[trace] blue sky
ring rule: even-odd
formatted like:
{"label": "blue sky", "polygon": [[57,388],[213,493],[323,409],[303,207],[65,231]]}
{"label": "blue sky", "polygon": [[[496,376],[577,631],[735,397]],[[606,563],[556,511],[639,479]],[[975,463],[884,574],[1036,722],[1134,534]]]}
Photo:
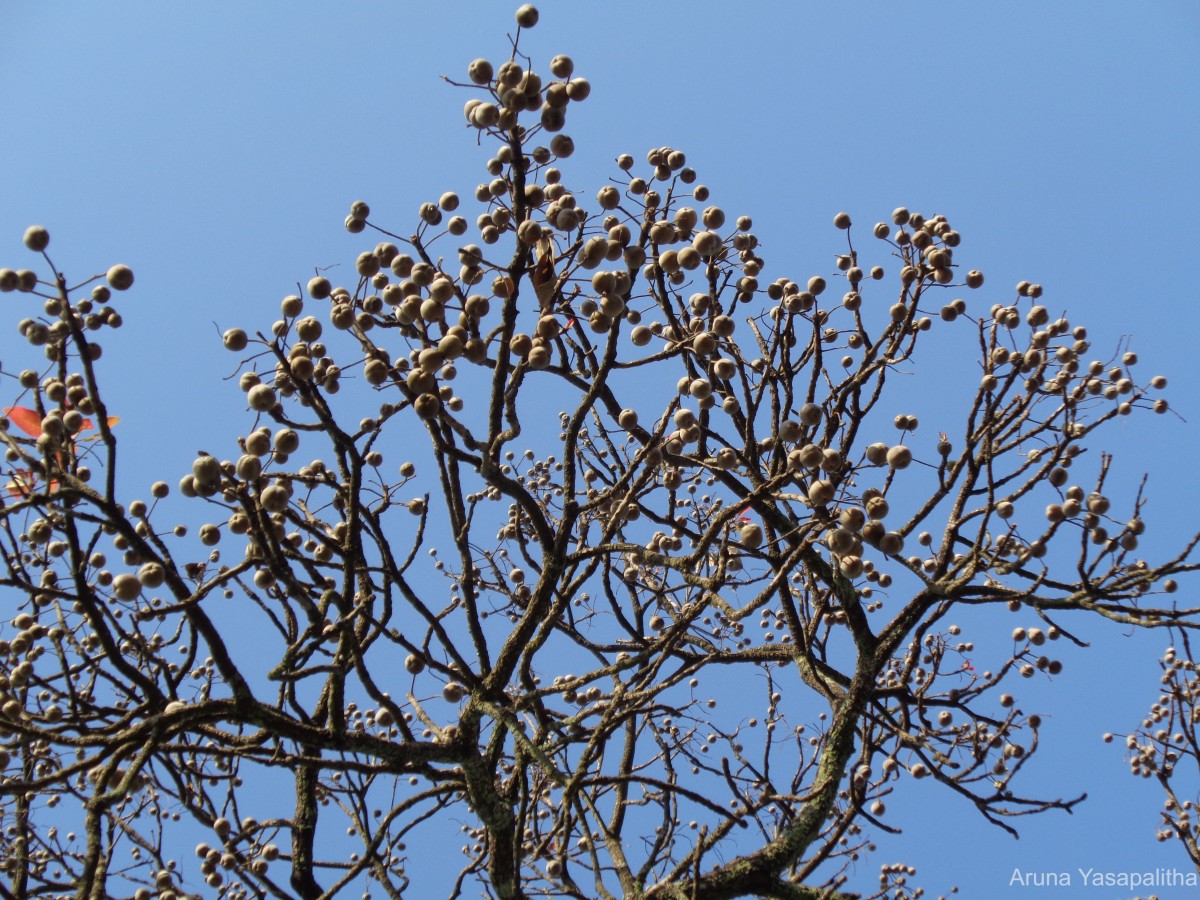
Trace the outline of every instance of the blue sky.
{"label": "blue sky", "polygon": [[[841,245],[829,221],[841,209],[866,226],[901,206],[946,215],[964,238],[959,256],[988,275],[987,291],[1028,279],[1045,285],[1047,306],[1087,325],[1095,347],[1113,347],[1128,335],[1142,359],[1141,373],[1168,375],[1174,415],[1118,424],[1105,440],[1119,459],[1114,476],[1131,486],[1149,470],[1148,554],[1195,530],[1193,492],[1200,384],[1194,359],[1198,311],[1194,222],[1200,203],[1200,8],[1193,3],[1013,2],[987,4],[700,3],[679,4],[542,2],[542,23],[524,46],[541,66],[555,53],[569,53],[594,88],[567,128],[580,148],[563,171],[590,196],[613,173],[612,158],[666,144],[681,149],[730,214],[752,214],[770,278],[827,270]],[[462,81],[470,58],[502,57],[515,3],[179,4],[121,2],[108,4],[4,4],[0,16],[6,47],[0,59],[0,266],[33,265],[19,238],[29,223],[50,228],[52,257],[73,279],[122,261],[134,267],[138,284],[120,303],[127,325],[108,340],[102,373],[122,425],[122,464],[145,478],[177,479],[198,449],[245,426],[246,416],[218,332],[232,325],[268,329],[280,298],[322,266],[349,267],[374,238],[348,235],[340,225],[352,200],[366,199],[376,219],[406,233],[420,203],[452,189],[469,198],[488,155],[462,123],[463,94],[440,82],[441,73]],[[1183,854],[1153,841],[1159,793],[1125,774],[1120,748],[1099,743],[1100,732],[1134,727],[1157,694],[1154,659],[1167,639],[1100,629],[1090,650],[1066,654],[1064,675],[1043,694],[1051,718],[1035,780],[1092,796],[1075,814],[1028,818],[1016,843],[959,805],[917,790],[890,800],[889,822],[907,827],[855,875],[869,888],[880,861],[908,860],[934,897],[957,884],[963,897],[1022,896],[1008,881],[1012,870],[1185,867]],[[23,301],[10,293],[3,300],[0,348],[7,363]],[[1109,896],[1076,879],[1054,897]]]}

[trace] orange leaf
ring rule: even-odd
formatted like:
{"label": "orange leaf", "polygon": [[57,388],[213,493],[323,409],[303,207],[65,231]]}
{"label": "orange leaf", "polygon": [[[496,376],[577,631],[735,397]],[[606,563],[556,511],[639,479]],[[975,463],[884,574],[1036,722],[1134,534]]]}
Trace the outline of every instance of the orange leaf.
{"label": "orange leaf", "polygon": [[38,437],[42,435],[41,418],[35,410],[23,407],[10,407],[4,409],[4,414],[23,431],[33,437]]}
{"label": "orange leaf", "polygon": [[[28,497],[33,493],[37,485],[37,477],[31,470],[17,470],[12,473],[12,479],[4,485],[10,495],[16,498]],[[50,492],[57,490],[58,484],[56,480],[50,480],[49,487]]]}
{"label": "orange leaf", "polygon": [[[85,419],[80,429],[80,434],[85,431],[90,430],[95,428],[94,423],[89,419]],[[110,428],[120,421],[119,417],[111,416],[106,419]],[[83,440],[95,440],[100,436],[96,435],[86,438],[79,438]]]}
{"label": "orange leaf", "polygon": [[[41,418],[35,410],[23,407],[9,407],[4,409],[4,414],[19,428],[27,434],[34,437],[38,437],[42,435]],[[95,426],[91,419],[84,419],[80,431],[93,430]],[[120,421],[119,417],[111,416],[106,420],[110,428]]]}

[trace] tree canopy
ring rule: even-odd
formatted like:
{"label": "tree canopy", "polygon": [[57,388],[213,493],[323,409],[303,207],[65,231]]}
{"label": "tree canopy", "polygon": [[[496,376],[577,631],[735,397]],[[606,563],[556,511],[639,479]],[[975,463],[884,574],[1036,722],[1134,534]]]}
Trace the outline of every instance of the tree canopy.
{"label": "tree canopy", "polygon": [[[280,302],[277,321],[233,324],[224,333],[249,413],[243,435],[216,435],[187,471],[123,497],[116,475],[123,425],[104,400],[103,373],[135,275],[125,264],[72,283],[39,225],[24,234],[37,268],[0,270],[0,287],[21,306],[22,362],[6,351],[5,490],[0,509],[1,584],[17,608],[0,641],[0,866],[9,896],[323,897],[354,889],[384,894],[681,898],[851,896],[847,873],[871,858],[873,835],[922,825],[889,821],[888,796],[924,779],[961,798],[1002,832],[1015,833],[1020,816],[1072,808],[1083,798],[1027,791],[1021,774],[1039,749],[1040,714],[1021,705],[1023,682],[1057,675],[1078,614],[1127,627],[1165,629],[1183,643],[1164,657],[1164,691],[1142,738],[1129,738],[1134,770],[1170,778],[1181,756],[1194,754],[1194,671],[1186,638],[1200,610],[1173,598],[1200,534],[1164,558],[1143,558],[1144,492],[1114,491],[1099,436],[1120,419],[1169,412],[1165,377],[1142,375],[1134,351],[1092,347],[1085,324],[1052,309],[1036,282],[994,289],[946,214],[900,208],[865,229],[840,212],[828,232],[832,265],[772,277],[752,219],[718,207],[681,148],[654,147],[640,160],[624,153],[600,183],[572,170],[569,126],[592,87],[566,54],[537,66],[525,48],[539,13],[527,4],[502,55],[472,61],[458,79],[468,133],[491,155],[472,198],[447,191],[423,204],[410,229],[376,221],[366,200],[352,203],[343,226],[366,241],[349,279],[321,271]],[[918,896],[908,866],[882,864],[877,896]],[[1186,851],[1200,863],[1183,795],[1169,799]],[[1023,615],[1001,641],[978,624],[1009,610]],[[202,507],[205,524],[191,531],[172,519],[180,502]],[[434,862],[409,848],[428,837],[457,849]],[[916,390],[943,398],[933,418],[911,412]]]}

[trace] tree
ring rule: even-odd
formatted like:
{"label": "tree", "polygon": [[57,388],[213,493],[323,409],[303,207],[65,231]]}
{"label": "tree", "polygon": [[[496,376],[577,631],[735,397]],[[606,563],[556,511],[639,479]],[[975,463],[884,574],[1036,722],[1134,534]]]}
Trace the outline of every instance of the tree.
{"label": "tree", "polygon": [[[1127,760],[1133,776],[1157,781],[1165,794],[1162,815],[1163,824],[1156,836],[1160,841],[1177,840],[1192,863],[1200,872],[1200,833],[1193,819],[1200,804],[1200,792],[1195,783],[1195,774],[1200,768],[1200,744],[1197,724],[1200,720],[1200,683],[1197,679],[1195,657],[1188,632],[1180,633],[1182,652],[1173,646],[1166,650],[1160,660],[1162,670],[1161,693],[1138,728],[1126,735]],[[1104,735],[1105,742],[1111,742],[1115,736],[1111,733]]]}
{"label": "tree", "polygon": [[[1074,612],[1145,628],[1191,629],[1197,613],[1166,601],[1197,540],[1162,562],[1139,559],[1143,494],[1124,508],[1108,484],[1110,457],[1089,458],[1097,433],[1120,416],[1167,411],[1162,378],[1139,382],[1133,352],[1092,360],[1085,329],[1049,312],[1038,285],[1024,282],[984,313],[957,296],[984,284],[960,259],[960,237],[945,217],[897,209],[864,249],[844,212],[832,271],[759,283],[765,264],[749,217],[728,222],[676,148],[617,158],[618,173],[593,193],[574,186],[565,117],[590,91],[565,55],[538,74],[520,44],[538,13],[525,6],[506,62],[473,61],[467,69],[465,119],[491,152],[473,227],[452,192],[422,206],[412,235],[389,234],[356,202],[344,226],[384,238],[359,256],[350,285],[315,275],[270,328],[225,331],[254,421],[245,435],[199,454],[176,491],[207,511],[195,538],[172,523],[167,482],[154,482],[147,501],[120,496],[116,463],[121,427],[104,403],[100,335],[122,323],[112,298],[134,284],[126,266],[72,285],[48,255],[49,233],[35,225],[24,236],[43,272],[0,270],[0,288],[43,300],[19,326],[46,362],[20,372],[4,431],[10,482],[1,508],[6,590],[20,603],[5,642],[2,859],[9,895],[172,896],[218,887],[224,896],[326,896],[366,883],[383,892],[462,893],[477,881],[497,896],[843,897],[846,873],[888,829],[885,798],[917,778],[938,782],[1008,832],[1010,817],[1075,806],[1081,798],[1028,796],[1019,775],[1038,748],[1039,715],[1023,711],[1013,684],[1060,670],[1047,647],[1075,636],[1063,617]],[[961,367],[961,397],[921,425],[902,376],[948,363]],[[978,621],[995,609],[1022,609],[1030,621],[1001,646],[977,646],[954,617]],[[469,835],[460,867],[437,873],[406,848],[424,832],[449,841],[461,822]],[[880,894],[912,895],[907,868],[882,866]],[[201,832],[194,860],[179,848]]]}

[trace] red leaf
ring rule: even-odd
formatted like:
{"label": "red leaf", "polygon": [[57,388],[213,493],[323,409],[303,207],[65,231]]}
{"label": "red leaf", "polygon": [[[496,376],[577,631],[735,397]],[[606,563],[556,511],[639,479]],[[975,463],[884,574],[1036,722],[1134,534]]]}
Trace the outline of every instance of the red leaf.
{"label": "red leaf", "polygon": [[4,414],[25,433],[36,438],[42,435],[41,418],[35,410],[23,407],[10,407],[4,409]]}

